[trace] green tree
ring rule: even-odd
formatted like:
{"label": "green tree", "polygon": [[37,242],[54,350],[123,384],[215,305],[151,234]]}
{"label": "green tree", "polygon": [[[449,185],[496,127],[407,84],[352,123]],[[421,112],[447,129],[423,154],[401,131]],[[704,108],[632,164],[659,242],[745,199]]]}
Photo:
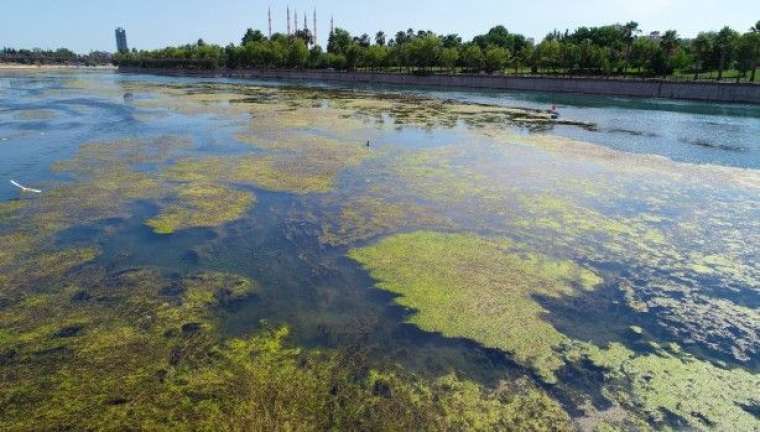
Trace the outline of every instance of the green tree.
{"label": "green tree", "polygon": [[336,28],[330,35],[327,48],[328,53],[341,54],[345,54],[348,50],[352,43],[352,38],[350,33],[340,28]]}
{"label": "green tree", "polygon": [[504,70],[510,57],[510,54],[508,50],[499,46],[489,46],[484,53],[484,63],[487,72],[491,73]]}
{"label": "green tree", "polygon": [[736,45],[739,38],[739,34],[728,26],[725,26],[718,34],[715,43],[720,56],[718,74],[717,80],[720,81],[723,76],[724,69],[732,63],[736,49]]}
{"label": "green tree", "polygon": [[639,25],[636,21],[631,21],[622,26],[622,32],[624,41],[626,48],[625,62],[624,73],[631,61],[632,51],[633,45],[636,39],[636,35],[642,31],[639,29]]}
{"label": "green tree", "polygon": [[511,52],[519,52],[526,43],[526,38],[522,35],[510,33],[504,26],[499,25],[490,29],[487,34],[475,36],[473,40],[484,52],[491,46],[497,46],[508,50]]}
{"label": "green tree", "polygon": [[295,38],[291,43],[288,49],[287,60],[287,64],[289,67],[302,68],[305,66],[307,61],[309,57],[309,51],[305,41],[299,38]]}
{"label": "green tree", "polygon": [[437,64],[441,48],[441,41],[439,37],[431,34],[426,35],[421,37],[417,37],[408,43],[409,47],[408,55],[413,65],[423,69],[431,68]]}
{"label": "green tree", "polygon": [[483,53],[480,47],[476,44],[470,43],[463,48],[461,56],[463,64],[467,67],[470,71],[475,72],[482,70],[484,62],[484,58]]}
{"label": "green tree", "polygon": [[361,47],[366,48],[370,46],[371,45],[371,41],[370,37],[366,32],[359,37],[355,37],[352,42],[361,46]]}
{"label": "green tree", "polygon": [[[654,62],[655,58],[658,54],[659,45],[654,41],[647,37],[638,37],[634,42],[631,49],[631,53],[629,57],[629,64],[635,68],[639,68],[639,72],[646,70],[650,72],[654,72]],[[660,63],[659,67],[663,67],[664,58],[660,58],[656,60]]]}
{"label": "green tree", "polygon": [[313,44],[314,40],[313,35],[310,30],[306,29],[299,29],[294,34],[295,38],[302,40],[307,46]]}
{"label": "green tree", "polygon": [[314,45],[309,52],[309,57],[307,62],[308,68],[319,69],[323,69],[328,67],[328,58],[319,45]]}
{"label": "green tree", "polygon": [[459,52],[457,48],[451,47],[446,47],[441,49],[440,56],[440,62],[441,66],[451,73],[453,72],[456,65],[459,59]]}
{"label": "green tree", "polygon": [[349,70],[353,70],[361,66],[365,63],[366,53],[366,48],[360,45],[356,44],[351,44],[346,51],[345,56],[346,62],[346,66]]}
{"label": "green tree", "polygon": [[376,45],[385,46],[386,44],[386,36],[384,32],[382,31],[378,31],[375,36],[375,41]]}
{"label": "green tree", "polygon": [[513,56],[513,64],[515,68],[515,72],[519,74],[519,70],[522,65],[528,65],[532,57],[534,52],[534,48],[533,44],[526,44],[519,52],[517,55]]}
{"label": "green tree", "polygon": [[241,61],[242,63],[244,48],[242,47],[238,47],[231,43],[225,47],[225,66],[229,68],[234,69],[242,66]]}
{"label": "green tree", "polygon": [[454,48],[459,49],[462,44],[462,38],[457,34],[449,34],[441,37],[442,46],[445,48]]}
{"label": "green tree", "polygon": [[536,48],[534,54],[534,64],[539,68],[550,68],[554,71],[560,64],[560,54],[561,50],[559,41],[555,40],[543,40]]}
{"label": "green tree", "polygon": [[660,45],[668,56],[672,55],[678,47],[680,43],[680,40],[676,31],[674,30],[667,30],[660,40]]}
{"label": "green tree", "polygon": [[669,61],[670,63],[670,67],[672,71],[679,70],[687,70],[689,66],[693,64],[694,62],[693,58],[687,50],[682,46],[678,46],[670,57]]}
{"label": "green tree", "polygon": [[345,55],[341,54],[331,53],[327,53],[327,62],[329,67],[338,70],[342,70],[346,68],[347,62]]}
{"label": "green tree", "polygon": [[366,49],[366,62],[368,66],[374,70],[381,67],[385,66],[388,55],[388,49],[383,45],[373,45]]}
{"label": "green tree", "polygon": [[691,46],[694,58],[694,73],[695,71],[694,79],[698,81],[700,72],[706,69],[710,62],[714,48],[716,35],[713,33],[703,33],[699,33],[699,34],[692,42]]}
{"label": "green tree", "polygon": [[252,42],[260,42],[266,39],[261,31],[252,29],[253,28],[248,28],[242,40],[241,45],[245,45]]}
{"label": "green tree", "polygon": [[737,66],[742,75],[746,77],[747,72],[751,71],[750,81],[753,82],[755,81],[757,65],[760,63],[760,32],[750,32],[742,35],[737,44]]}

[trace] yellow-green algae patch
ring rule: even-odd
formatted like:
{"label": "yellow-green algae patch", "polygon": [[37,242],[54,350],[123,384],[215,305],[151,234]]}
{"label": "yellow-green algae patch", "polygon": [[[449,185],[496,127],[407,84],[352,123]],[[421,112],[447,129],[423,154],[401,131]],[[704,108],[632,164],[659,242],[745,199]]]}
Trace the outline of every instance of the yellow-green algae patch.
{"label": "yellow-green algae patch", "polygon": [[162,136],[154,138],[146,139],[128,138],[112,141],[94,142],[86,143],[80,146],[75,157],[69,160],[56,162],[53,166],[54,170],[61,172],[70,172],[82,175],[96,173],[109,170],[113,166],[123,166],[127,164],[152,163],[165,162],[175,156],[181,151],[189,149],[192,143],[188,138],[175,136]]}
{"label": "yellow-green algae patch", "polygon": [[74,183],[66,184],[48,191],[29,207],[31,221],[46,231],[56,231],[75,225],[95,221],[106,218],[126,215],[126,207],[128,203],[140,199],[158,198],[163,192],[159,181],[147,174],[133,171],[126,166],[119,164],[111,167],[110,169],[82,179]]}
{"label": "yellow-green algae patch", "polygon": [[271,155],[249,155],[237,157],[215,157],[182,161],[167,170],[165,175],[168,179],[178,181],[193,181],[237,183],[254,185],[267,190],[300,194],[329,192],[333,189],[337,174],[345,168],[358,164],[362,160],[354,154],[342,155],[336,152],[313,149],[300,152]]}
{"label": "yellow-green algae patch", "polygon": [[160,179],[154,174],[136,170],[133,165],[143,163],[156,163],[167,162],[177,151],[187,148],[190,144],[189,140],[171,136],[164,136],[145,140],[131,139],[90,143],[82,145],[76,156],[70,160],[60,161],[53,165],[53,170],[71,175],[74,181],[48,188],[44,194],[25,201],[26,205],[20,211],[26,216],[25,223],[33,225],[40,236],[48,235],[75,225],[93,222],[102,219],[127,215],[127,208],[130,203],[142,199],[157,199],[163,196],[166,192]]}
{"label": "yellow-green algae patch", "polygon": [[569,261],[558,261],[533,253],[523,253],[513,250],[509,242],[488,240],[474,235],[427,232],[393,235],[374,245],[350,251],[349,256],[368,269],[380,288],[398,294],[396,302],[415,311],[408,321],[427,331],[441,332],[444,336],[468,338],[490,347],[500,349],[511,354],[517,362],[533,369],[547,381],[555,381],[554,372],[564,364],[557,350],[569,339],[541,317],[548,312],[532,297],[540,295],[555,297],[574,295],[581,290],[592,290],[601,280],[596,274]]}
{"label": "yellow-green algae patch", "polygon": [[45,121],[54,119],[56,116],[56,112],[49,110],[41,110],[25,110],[18,113],[14,115],[14,118],[18,120],[29,121]]}
{"label": "yellow-green algae patch", "polygon": [[[651,318],[675,337],[696,341],[702,347],[748,364],[760,350],[760,336],[745,313],[728,313],[739,306],[728,300],[718,302],[726,290],[746,294],[760,282],[760,273],[753,261],[759,243],[756,200],[747,184],[753,175],[739,170],[711,169],[615,152],[589,144],[569,142],[566,150],[549,136],[538,136],[535,141],[552,143],[551,151],[544,152],[515,144],[534,141],[533,136],[523,139],[506,133],[490,131],[493,141],[506,140],[511,146],[481,146],[476,153],[489,154],[488,148],[502,148],[497,171],[488,160],[468,158],[466,151],[454,146],[414,152],[390,161],[389,169],[401,179],[398,186],[428,200],[430,205],[445,205],[453,208],[449,215],[466,214],[468,226],[509,235],[542,250],[550,248],[558,254],[599,262],[615,262],[628,268],[631,274],[621,277],[629,303],[642,313],[651,313]],[[720,280],[722,287],[711,287],[706,280]],[[557,164],[558,169],[533,168],[540,162],[540,167]],[[739,183],[729,181],[740,174],[746,181]],[[736,197],[718,191],[734,190]],[[708,295],[700,295],[699,290],[713,291]],[[521,163],[510,162],[518,157]]]}
{"label": "yellow-green algae patch", "polygon": [[190,183],[177,188],[174,203],[164,208],[158,216],[147,221],[146,224],[159,234],[170,234],[178,230],[199,227],[215,227],[239,218],[256,202],[253,193],[238,191],[224,186],[202,183]]}
{"label": "yellow-green algae patch", "polygon": [[14,201],[0,202],[0,223],[5,223],[13,218],[17,214],[18,210],[22,209],[27,204],[23,201],[15,200]]}
{"label": "yellow-green algae patch", "polygon": [[190,305],[194,307],[200,307],[227,303],[242,300],[259,292],[258,284],[251,280],[246,278],[226,273],[212,272],[207,272],[185,279],[184,284],[186,291],[184,295],[186,305]]}
{"label": "yellow-green algae patch", "polygon": [[[240,339],[222,340],[217,330],[218,306],[255,294],[258,285],[245,277],[221,273],[201,273],[171,282],[151,269],[132,269],[110,275],[94,268],[45,294],[0,312],[0,325],[11,332],[0,331],[0,406],[5,430],[306,430],[440,430],[444,428],[483,431],[500,429],[570,431],[571,422],[561,406],[528,380],[506,383],[493,390],[452,374],[428,380],[394,368],[382,371],[371,368],[365,355],[351,351],[308,351],[289,345],[287,328],[268,328]],[[176,299],[164,293],[167,286],[182,294]]]}
{"label": "yellow-green algae patch", "polygon": [[[15,251],[15,253],[0,253],[0,269],[5,277],[8,290],[2,290],[10,293],[12,287],[17,291],[22,287],[33,286],[43,280],[49,283],[53,282],[70,270],[94,260],[100,252],[94,248],[73,248],[61,250],[35,249],[34,251]],[[42,244],[34,244],[34,248],[42,248]]]}
{"label": "yellow-green algae patch", "polygon": [[398,200],[393,201],[380,196],[362,195],[344,199],[339,218],[334,220],[322,221],[322,232],[320,236],[320,241],[326,244],[334,245],[347,245],[404,229],[414,228],[435,227],[439,229],[443,227],[447,228],[453,225],[448,218],[414,202],[410,202]]}
{"label": "yellow-green algae patch", "polygon": [[638,356],[617,342],[604,349],[587,344],[580,344],[579,353],[597,366],[604,369],[607,376],[606,394],[630,410],[642,413],[655,423],[664,427],[674,414],[685,423],[681,427],[698,430],[731,431],[757,431],[760,427],[760,420],[753,414],[760,406],[758,391],[760,387],[760,375],[741,369],[724,369],[681,352],[676,344],[668,350],[661,349],[655,344],[655,353]]}

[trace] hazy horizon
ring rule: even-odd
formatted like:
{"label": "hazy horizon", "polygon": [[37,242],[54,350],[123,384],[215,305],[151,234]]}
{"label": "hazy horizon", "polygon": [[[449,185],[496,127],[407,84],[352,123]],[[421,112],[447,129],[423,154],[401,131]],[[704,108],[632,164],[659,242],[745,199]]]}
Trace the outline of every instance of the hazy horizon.
{"label": "hazy horizon", "polygon": [[[304,11],[308,13],[308,26],[312,28],[312,13],[316,9],[318,13],[318,35],[320,44],[324,46],[329,32],[330,15],[335,17],[335,25],[356,34],[384,31],[391,36],[400,30],[409,28],[431,30],[437,33],[458,33],[466,40],[500,23],[511,31],[540,40],[552,30],[638,21],[644,34],[657,30],[675,29],[685,37],[695,36],[699,31],[718,30],[726,24],[743,33],[760,18],[760,9],[755,1],[743,0],[732,2],[728,8],[724,2],[713,1],[691,2],[686,0],[586,1],[581,4],[565,4],[544,0],[528,2],[486,0],[467,4],[457,11],[462,2],[421,0],[413,3],[394,0],[382,2],[358,2],[349,6],[337,0],[289,1],[291,11],[298,11],[301,27]],[[64,6],[51,0],[9,0],[4,8],[4,14],[12,19],[0,26],[0,47],[53,49],[63,47],[82,53],[96,50],[115,51],[114,29],[119,26],[126,28],[130,48],[151,49],[193,42],[200,38],[210,43],[225,45],[231,42],[238,44],[246,28],[251,27],[267,32],[267,7],[272,7],[273,32],[286,32],[286,3],[234,0],[217,3],[195,0],[157,2],[144,0],[113,2],[89,0],[73,0]]]}

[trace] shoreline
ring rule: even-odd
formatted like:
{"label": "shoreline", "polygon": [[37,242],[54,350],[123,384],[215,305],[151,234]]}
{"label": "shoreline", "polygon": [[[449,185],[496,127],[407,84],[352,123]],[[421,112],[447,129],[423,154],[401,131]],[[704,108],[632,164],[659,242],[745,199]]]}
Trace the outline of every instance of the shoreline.
{"label": "shoreline", "polygon": [[138,67],[119,67],[115,69],[120,73],[219,78],[292,80],[392,85],[447,88],[476,89],[561,93],[643,98],[682,100],[721,103],[760,104],[760,85],[740,83],[682,82],[662,80],[648,80],[548,77],[521,77],[490,75],[437,75],[423,76],[377,72],[345,72],[322,70],[234,69],[199,70],[142,68]]}
{"label": "shoreline", "polygon": [[112,65],[103,65],[91,66],[81,65],[51,64],[33,65],[14,63],[0,63],[0,70],[109,70],[116,71],[118,68]]}

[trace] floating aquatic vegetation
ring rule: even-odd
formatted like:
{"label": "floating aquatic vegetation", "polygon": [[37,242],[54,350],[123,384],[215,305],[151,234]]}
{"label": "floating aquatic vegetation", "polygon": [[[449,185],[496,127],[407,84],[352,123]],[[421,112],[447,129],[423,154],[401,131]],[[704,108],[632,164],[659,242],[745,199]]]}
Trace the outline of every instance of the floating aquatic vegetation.
{"label": "floating aquatic vegetation", "polygon": [[53,282],[70,270],[85,263],[92,261],[97,256],[98,252],[95,248],[87,248],[56,250],[50,250],[44,249],[42,244],[38,243],[35,238],[23,238],[15,237],[28,244],[19,244],[20,250],[0,255],[0,268],[7,279],[6,286],[7,291],[13,289],[17,290],[21,287],[34,286],[42,281]]}
{"label": "floating aquatic vegetation", "polygon": [[229,93],[189,93],[178,90],[162,89],[157,92],[155,88],[148,88],[129,86],[130,91],[152,90],[147,97],[135,100],[134,105],[144,109],[167,109],[185,115],[205,115],[214,114],[224,116],[236,116],[246,112],[245,106],[233,102],[240,99],[240,95]]}
{"label": "floating aquatic vegetation", "polygon": [[277,132],[290,129],[321,127],[335,132],[347,132],[363,128],[368,123],[383,125],[387,116],[392,125],[428,128],[457,126],[461,122],[471,127],[478,128],[488,124],[503,128],[516,125],[532,128],[545,128],[555,124],[573,125],[591,129],[595,128],[594,124],[554,118],[547,112],[528,108],[469,103],[401,93],[291,87],[276,88],[247,85],[212,83],[195,83],[171,86],[132,83],[126,88],[134,92],[147,92],[152,97],[135,102],[138,106],[146,108],[167,108],[188,115],[215,113],[225,115],[252,114],[254,128]]}
{"label": "floating aquatic vegetation", "polygon": [[[83,144],[75,158],[53,166],[64,179],[44,185],[45,194],[0,205],[0,244],[13,244],[0,252],[0,430],[228,429],[403,430],[646,430],[649,418],[657,428],[743,430],[758,410],[756,400],[746,396],[756,381],[758,342],[756,289],[760,270],[755,264],[760,238],[757,172],[706,166],[698,167],[539,134],[519,135],[556,124],[539,112],[388,93],[222,83],[156,84],[121,76],[114,82],[70,82],[59,94],[67,97],[83,90],[123,101],[134,117],[165,116],[150,128],[185,124],[200,137],[197,152],[189,140],[167,137]],[[500,349],[553,384],[550,389],[575,414],[585,414],[574,426],[560,405],[494,351],[399,326],[395,313],[368,301],[368,292],[352,289],[366,277],[321,244],[351,246],[395,233],[377,245],[353,251],[409,311],[411,321],[422,328]],[[260,193],[256,219],[227,225],[218,239],[206,243],[204,231],[160,239],[143,234],[143,199],[161,212],[148,223],[165,232],[200,226],[214,226],[240,218],[255,200],[249,186],[306,196]],[[336,351],[299,348],[294,341],[314,342],[324,322],[350,322],[360,314],[376,320],[367,350],[325,333],[325,346],[340,346]],[[615,322],[591,322],[582,312],[598,306],[618,313]],[[624,340],[629,346],[572,348],[593,331],[596,343]],[[459,234],[399,233],[417,229],[474,232],[510,242]],[[258,321],[259,316],[293,325],[294,337]],[[605,289],[591,292],[600,279],[574,262],[604,270]],[[98,108],[75,105],[72,112],[97,119]],[[658,349],[651,337],[682,342],[683,346]],[[201,266],[242,273],[184,273]],[[237,139],[256,147],[248,153],[230,138],[231,125]],[[139,250],[143,240],[157,248],[155,257]],[[177,266],[174,258],[188,249],[191,257]],[[103,245],[102,256],[89,244],[91,236]],[[149,261],[160,268],[129,268]],[[243,275],[262,274],[262,285]],[[425,348],[409,348],[422,335]],[[431,149],[408,152],[403,144]],[[718,394],[714,403],[701,389]]]}
{"label": "floating aquatic vegetation", "polygon": [[533,369],[546,380],[552,382],[556,379],[553,373],[564,364],[556,350],[568,339],[541,317],[548,312],[535,300],[533,296],[571,296],[582,290],[591,290],[602,281],[596,274],[569,261],[555,261],[540,255],[513,250],[507,241],[497,242],[470,235],[417,232],[392,236],[366,248],[352,250],[349,255],[368,269],[380,288],[398,294],[397,303],[413,310],[409,321],[424,330],[438,332],[448,337],[459,337],[471,339],[488,347],[501,349],[512,355],[517,362]]}
{"label": "floating aquatic vegetation", "polygon": [[192,141],[184,137],[174,136],[162,136],[148,139],[127,138],[113,141],[97,142],[91,142],[81,145],[75,157],[69,160],[56,162],[53,167],[54,171],[74,173],[83,176],[91,175],[110,170],[114,165],[119,166],[166,162],[192,147]]}
{"label": "floating aquatic vegetation", "polygon": [[70,227],[113,217],[128,216],[128,206],[135,201],[161,198],[168,190],[157,175],[134,167],[140,164],[165,163],[190,146],[190,141],[179,137],[164,136],[146,140],[132,139],[84,144],[73,159],[55,163],[53,170],[70,175],[73,181],[61,183],[46,189],[44,194],[25,200],[14,208],[19,221],[23,220],[24,226],[34,226],[37,237],[41,238]]}
{"label": "floating aquatic vegetation", "polygon": [[184,280],[183,285],[186,291],[184,296],[186,304],[197,306],[225,305],[237,302],[245,299],[259,292],[259,289],[256,283],[246,278],[224,273],[201,273]]}
{"label": "floating aquatic vegetation", "polygon": [[[657,294],[649,296],[643,304],[647,311],[655,315],[657,322],[668,332],[688,344],[699,343],[704,347],[732,358],[741,363],[756,362],[756,358],[760,351],[760,330],[757,325],[760,320],[760,313],[755,309],[737,305],[730,301],[689,292],[677,288],[672,290],[672,296],[667,296],[668,288],[661,287]],[[652,286],[640,296],[658,289],[654,280]]]}
{"label": "floating aquatic vegetation", "polygon": [[19,112],[14,115],[14,118],[18,120],[29,121],[47,121],[56,118],[56,114],[54,111],[41,109],[39,110],[26,110]]}
{"label": "floating aquatic vegetation", "polygon": [[677,345],[668,351],[657,347],[655,354],[637,355],[619,344],[613,344],[607,349],[586,346],[584,356],[595,365],[606,370],[608,382],[606,389],[608,394],[630,410],[640,412],[649,417],[655,424],[702,430],[717,430],[753,431],[760,427],[760,421],[755,414],[760,406],[757,391],[760,386],[760,376],[741,369],[724,369],[682,353]]}
{"label": "floating aquatic vegetation", "polygon": [[[624,263],[629,273],[619,281],[622,286],[628,287],[629,304],[634,305],[672,334],[697,342],[703,347],[746,363],[757,349],[757,333],[746,330],[746,314],[717,312],[727,311],[732,303],[747,297],[760,280],[757,266],[752,265],[752,256],[757,255],[758,231],[754,224],[738,225],[727,220],[756,220],[751,192],[740,192],[737,198],[727,195],[716,196],[710,184],[726,180],[700,177],[701,167],[666,169],[666,176],[649,173],[646,161],[642,170],[622,163],[628,157],[617,153],[598,158],[592,150],[590,158],[600,165],[592,172],[606,188],[600,190],[595,184],[591,190],[573,182],[573,170],[554,180],[554,174],[547,175],[522,169],[503,179],[490,171],[489,161],[471,161],[457,148],[444,147],[416,152],[392,162],[390,167],[397,176],[405,181],[404,187],[429,200],[467,214],[470,222],[477,220],[477,229],[487,229],[521,239],[537,248],[552,248],[553,253],[591,261]],[[622,213],[618,204],[625,195],[625,203],[637,211]],[[704,197],[708,203],[698,207],[693,206],[694,195]],[[723,305],[714,304],[712,297],[732,297]],[[696,296],[699,290],[711,290],[714,296]],[[551,159],[555,163],[573,166],[576,162]],[[631,156],[630,164],[636,165],[640,156]],[[699,323],[711,329],[702,334]],[[721,281],[721,285],[707,284],[708,280]],[[518,179],[530,178],[525,187]],[[590,177],[584,169],[577,176]],[[735,335],[724,326],[738,329]],[[641,177],[651,175],[656,177],[644,181]],[[515,147],[509,148],[511,158]],[[607,169],[615,180],[608,178]]]}
{"label": "floating aquatic vegetation", "polygon": [[255,203],[255,197],[252,193],[239,191],[218,185],[199,183],[191,183],[177,188],[173,203],[162,209],[160,214],[146,222],[157,234],[170,234],[178,230],[199,227],[214,227],[238,219]]}
{"label": "floating aquatic vegetation", "polygon": [[409,188],[422,197],[433,200],[439,200],[447,202],[466,202],[473,199],[498,201],[501,205],[511,189],[506,185],[489,182],[489,177],[481,170],[474,167],[471,160],[467,160],[467,150],[462,148],[450,146],[423,151],[402,154],[393,161],[390,168],[393,174],[406,180]]}
{"label": "floating aquatic vegetation", "polygon": [[361,196],[346,199],[341,208],[339,218],[335,221],[323,221],[323,231],[319,238],[322,243],[333,245],[347,245],[397,231],[430,227],[444,228],[452,226],[452,221],[445,216],[425,207],[413,202],[390,201],[378,196]]}
{"label": "floating aquatic vegetation", "polygon": [[47,232],[60,230],[76,225],[112,217],[127,216],[127,205],[135,200],[157,198],[163,193],[160,182],[149,174],[133,171],[125,166],[113,165],[106,171],[100,172],[81,181],[51,189],[33,203],[27,210],[33,223]]}
{"label": "floating aquatic vegetation", "polygon": [[314,149],[296,153],[261,156],[252,155],[237,157],[215,157],[181,161],[166,171],[166,178],[178,181],[197,181],[251,184],[267,190],[300,194],[328,192],[333,188],[338,173],[344,169],[360,162],[361,158],[353,156],[343,157],[329,151]]}
{"label": "floating aquatic vegetation", "polygon": [[[202,273],[175,281],[181,289],[164,289],[170,281],[149,269],[132,269],[98,279],[97,272],[83,276],[81,283],[87,285],[92,299],[73,304],[66,302],[74,287],[26,303],[21,318],[30,327],[15,334],[0,332],[0,406],[4,414],[4,426],[13,430],[98,428],[104,430],[169,428],[173,430],[223,429],[236,430],[265,430],[295,423],[302,430],[365,429],[430,430],[452,425],[469,430],[490,430],[506,426],[537,430],[571,430],[569,418],[560,405],[528,381],[507,384],[494,391],[451,374],[430,382],[398,370],[381,371],[368,368],[365,357],[349,351],[308,351],[289,346],[287,328],[267,329],[246,338],[221,341],[216,331],[217,308],[257,293],[257,283],[238,276],[219,273]],[[19,323],[19,315],[0,314],[5,329],[7,316]],[[164,296],[180,291],[178,302]],[[36,322],[31,318],[44,311],[43,320]],[[121,301],[107,300],[117,295]]]}

